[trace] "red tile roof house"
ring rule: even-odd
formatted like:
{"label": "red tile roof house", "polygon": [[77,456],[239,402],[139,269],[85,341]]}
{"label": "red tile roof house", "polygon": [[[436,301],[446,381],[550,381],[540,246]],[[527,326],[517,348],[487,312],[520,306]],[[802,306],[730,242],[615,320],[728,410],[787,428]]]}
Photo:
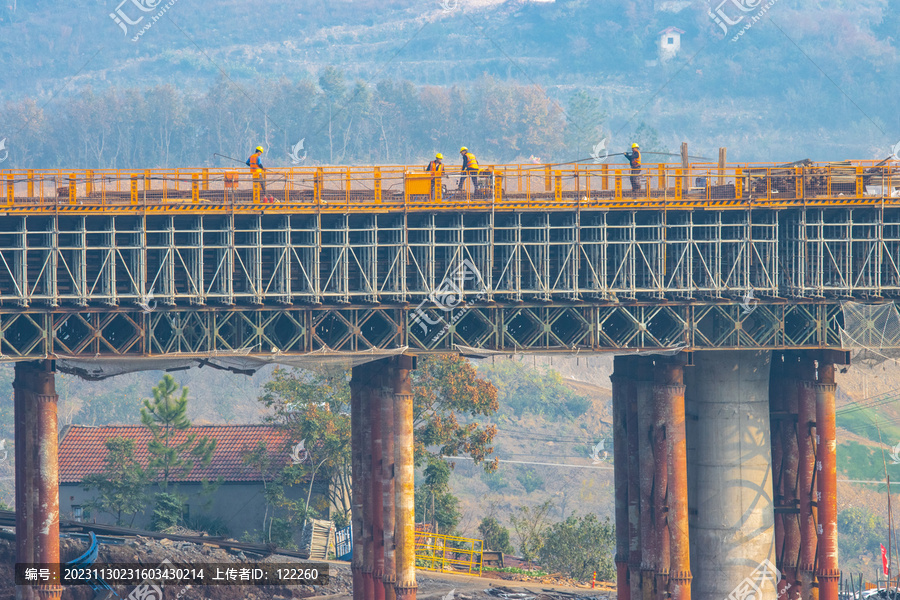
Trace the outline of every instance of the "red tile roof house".
{"label": "red tile roof house", "polygon": [[[178,435],[185,436],[190,433],[217,439],[216,447],[210,464],[205,469],[196,464],[193,470],[175,481],[178,493],[187,497],[185,520],[202,515],[221,518],[228,528],[228,535],[238,539],[245,533],[262,529],[266,508],[262,478],[258,470],[244,463],[242,458],[244,449],[254,449],[260,440],[264,440],[273,464],[288,465],[292,463],[291,452],[292,443],[283,431],[271,425],[220,425],[216,426],[193,426]],[[86,515],[85,505],[97,492],[86,492],[81,484],[83,477],[104,471],[108,451],[105,445],[107,439],[118,437],[134,440],[135,459],[144,467],[148,460],[147,444],[150,438],[150,431],[144,425],[71,426],[62,430],[59,446],[60,517],[109,524],[116,522],[113,517],[105,513]],[[315,477],[310,506],[323,506],[326,501],[328,483],[320,471]],[[305,504],[308,491],[308,479],[285,490],[288,498]],[[203,480],[216,481],[219,475],[225,480],[212,497],[209,508],[204,508],[211,496],[200,496]],[[132,527],[149,529],[153,507],[151,502],[145,511],[137,514]],[[159,491],[158,485],[153,485],[148,490],[151,494]],[[300,542],[298,532],[294,540]]]}

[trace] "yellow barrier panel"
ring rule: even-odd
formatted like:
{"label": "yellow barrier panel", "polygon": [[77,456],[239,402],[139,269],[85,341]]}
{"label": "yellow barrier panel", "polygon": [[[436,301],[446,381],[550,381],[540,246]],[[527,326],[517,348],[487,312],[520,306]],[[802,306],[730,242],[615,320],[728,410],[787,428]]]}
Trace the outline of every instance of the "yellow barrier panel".
{"label": "yellow barrier panel", "polygon": [[417,568],[435,571],[446,571],[482,575],[484,544],[482,540],[452,536],[421,531],[415,531],[415,560]]}
{"label": "yellow barrier panel", "polygon": [[86,170],[86,177],[85,183],[86,195],[89,195],[93,193],[93,186],[94,174],[92,170]]}
{"label": "yellow barrier panel", "polygon": [[131,203],[135,205],[138,204],[138,174],[132,174],[131,179],[130,191],[131,193]]}
{"label": "yellow barrier panel", "polygon": [[859,197],[864,194],[864,190],[863,169],[861,166],[856,166],[856,196]]}
{"label": "yellow barrier panel", "polygon": [[658,166],[658,189],[662,190],[666,190],[666,182],[665,167],[661,162]]}
{"label": "yellow barrier panel", "polygon": [[144,173],[144,191],[149,191],[151,188],[151,171],[149,170],[145,170]]}
{"label": "yellow barrier panel", "polygon": [[195,173],[192,176],[192,200],[195,204],[199,202],[199,175]]}
{"label": "yellow barrier panel", "polygon": [[618,168],[615,172],[615,200],[622,200],[622,171]]}
{"label": "yellow barrier panel", "polygon": [[11,207],[14,203],[14,177],[12,174],[8,174],[7,177],[6,196],[7,194],[7,205]]}
{"label": "yellow barrier panel", "polygon": [[205,167],[202,171],[202,191],[209,191],[209,169]]}
{"label": "yellow barrier panel", "polygon": [[73,173],[69,175],[68,192],[68,196],[69,204],[77,204],[76,175]]}
{"label": "yellow barrier panel", "polygon": [[555,173],[555,197],[558,202],[562,200],[562,178],[558,170]]}
{"label": "yellow barrier panel", "polygon": [[676,169],[675,194],[675,200],[682,200],[683,192],[683,184],[682,169]]}
{"label": "yellow barrier panel", "polygon": [[32,198],[35,196],[34,191],[34,170],[27,170],[27,196]]}
{"label": "yellow barrier panel", "polygon": [[608,178],[609,174],[609,168],[608,164],[603,163],[601,167],[602,179],[601,191],[609,191],[609,182]]}
{"label": "yellow barrier panel", "polygon": [[737,167],[735,177],[735,199],[742,199],[743,185],[743,178],[742,169],[738,168]]}
{"label": "yellow barrier panel", "polygon": [[803,170],[802,167],[796,167],[795,188],[795,194],[796,198],[802,199],[804,195]]}
{"label": "yellow barrier panel", "polygon": [[497,203],[501,202],[502,198],[502,177],[500,173],[496,173],[494,181],[494,202]]}
{"label": "yellow barrier panel", "polygon": [[380,168],[376,167],[374,169],[374,199],[375,203],[382,203],[382,183],[381,172]]}
{"label": "yellow barrier panel", "polygon": [[253,179],[252,183],[253,187],[252,197],[252,201],[255,205],[260,203],[260,172],[257,170],[252,173],[252,177]]}
{"label": "yellow barrier panel", "polygon": [[552,189],[551,176],[551,167],[549,164],[545,166],[545,172],[544,176],[545,186],[545,191],[549,193]]}

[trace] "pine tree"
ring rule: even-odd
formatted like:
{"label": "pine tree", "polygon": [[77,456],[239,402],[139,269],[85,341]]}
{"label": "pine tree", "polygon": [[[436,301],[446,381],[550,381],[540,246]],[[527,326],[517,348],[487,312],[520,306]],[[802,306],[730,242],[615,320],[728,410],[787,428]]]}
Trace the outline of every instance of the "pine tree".
{"label": "pine tree", "polygon": [[210,463],[217,441],[206,436],[198,437],[196,433],[191,433],[178,443],[178,433],[189,428],[191,424],[186,415],[188,396],[188,389],[182,386],[180,396],[177,395],[179,386],[171,375],[166,374],[157,387],[153,388],[153,401],[145,399],[141,414],[142,423],[151,431],[152,438],[148,443],[150,458],[148,467],[160,473],[161,478],[160,487],[166,491],[170,480],[190,473],[196,461],[204,467]]}

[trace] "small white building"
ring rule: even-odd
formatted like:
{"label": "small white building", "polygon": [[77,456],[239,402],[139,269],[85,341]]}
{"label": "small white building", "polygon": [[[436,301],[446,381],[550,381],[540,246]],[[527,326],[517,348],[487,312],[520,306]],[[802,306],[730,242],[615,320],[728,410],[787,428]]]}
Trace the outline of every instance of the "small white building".
{"label": "small white building", "polygon": [[675,27],[669,27],[659,32],[659,53],[661,61],[666,61],[675,57],[681,48],[681,35],[686,32]]}

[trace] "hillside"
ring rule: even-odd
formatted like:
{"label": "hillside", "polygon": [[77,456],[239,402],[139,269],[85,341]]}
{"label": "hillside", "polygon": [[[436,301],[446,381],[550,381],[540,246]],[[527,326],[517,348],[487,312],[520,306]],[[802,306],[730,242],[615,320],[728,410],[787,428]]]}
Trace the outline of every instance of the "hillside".
{"label": "hillside", "polygon": [[[736,26],[726,35],[710,17],[706,2],[640,0],[626,5],[586,0],[529,1],[445,0],[422,4],[409,1],[264,3],[252,10],[230,0],[195,3],[178,0],[133,43],[131,39],[157,12],[141,13],[134,2],[119,6],[133,25],[120,28],[110,16],[113,4],[68,5],[39,0],[0,7],[0,67],[6,75],[0,83],[0,140],[6,140],[10,167],[132,167],[217,165],[213,152],[241,154],[261,141],[271,150],[271,164],[287,166],[291,146],[304,139],[309,164],[425,161],[437,149],[446,152],[463,144],[480,149],[484,162],[537,159],[548,161],[582,159],[604,137],[610,148],[623,149],[635,138],[649,151],[670,152],[687,140],[695,156],[713,157],[725,145],[732,161],[839,160],[849,158],[885,158],[900,136],[894,100],[900,92],[900,59],[896,34],[900,21],[900,0],[827,1],[812,5],[796,0],[781,0],[733,42]],[[668,26],[682,29],[681,49],[670,61],[660,58],[658,33]],[[478,100],[493,86],[518,86],[483,103]],[[336,69],[343,81],[336,87],[330,69]],[[145,7],[165,6],[158,0],[143,0]],[[571,132],[556,140],[562,122]]]}

